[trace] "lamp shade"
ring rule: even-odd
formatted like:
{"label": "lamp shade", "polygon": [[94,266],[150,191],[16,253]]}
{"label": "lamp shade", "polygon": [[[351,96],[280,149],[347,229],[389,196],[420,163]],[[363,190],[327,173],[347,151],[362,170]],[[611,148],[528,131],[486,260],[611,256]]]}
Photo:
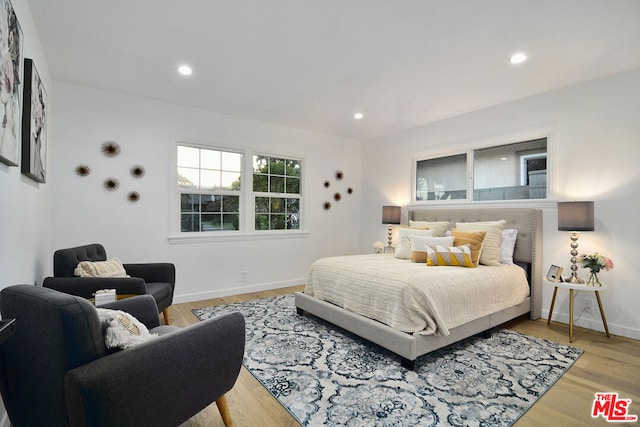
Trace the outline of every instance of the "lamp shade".
{"label": "lamp shade", "polygon": [[401,224],[401,206],[383,206],[382,215],[382,224]]}
{"label": "lamp shade", "polygon": [[577,202],[558,202],[558,231],[594,231],[594,201],[579,201]]}

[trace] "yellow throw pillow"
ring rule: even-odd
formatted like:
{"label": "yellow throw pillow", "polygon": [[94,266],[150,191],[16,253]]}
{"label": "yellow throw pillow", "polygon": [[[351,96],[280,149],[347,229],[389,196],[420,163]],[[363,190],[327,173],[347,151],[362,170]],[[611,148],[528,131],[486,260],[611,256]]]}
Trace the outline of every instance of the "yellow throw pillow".
{"label": "yellow throw pillow", "polygon": [[456,229],[464,231],[485,231],[486,233],[480,255],[479,262],[485,265],[497,266],[500,265],[501,251],[501,244],[502,234],[506,220],[500,220],[498,221],[468,222],[464,223],[460,222],[456,223]]}
{"label": "yellow throw pillow", "polygon": [[452,231],[452,235],[454,238],[454,246],[458,246],[469,245],[470,250],[471,254],[471,258],[474,266],[478,266],[479,260],[481,253],[483,243],[486,233],[485,231],[478,231],[476,232],[462,231],[455,228]]}
{"label": "yellow throw pillow", "polygon": [[437,246],[433,247],[427,246],[427,257],[426,262],[427,266],[457,266],[462,267],[475,268],[477,265],[473,263],[470,246],[467,244],[462,246],[452,247],[447,247]]}
{"label": "yellow throw pillow", "polygon": [[427,259],[427,246],[445,246],[443,247],[453,246],[454,237],[428,237],[414,236],[411,242],[411,253],[410,257],[411,261],[419,263],[425,263]]}

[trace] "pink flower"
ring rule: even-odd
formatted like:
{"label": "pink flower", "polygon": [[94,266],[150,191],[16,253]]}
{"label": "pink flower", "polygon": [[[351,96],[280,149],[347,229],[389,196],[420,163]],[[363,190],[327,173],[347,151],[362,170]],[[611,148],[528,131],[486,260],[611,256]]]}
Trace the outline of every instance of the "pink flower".
{"label": "pink flower", "polygon": [[613,261],[609,258],[605,257],[605,270],[608,271],[614,268],[614,264]]}

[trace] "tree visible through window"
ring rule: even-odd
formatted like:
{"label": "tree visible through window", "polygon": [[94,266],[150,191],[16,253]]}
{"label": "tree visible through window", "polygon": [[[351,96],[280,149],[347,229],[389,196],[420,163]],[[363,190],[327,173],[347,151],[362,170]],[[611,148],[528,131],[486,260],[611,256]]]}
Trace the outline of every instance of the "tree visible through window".
{"label": "tree visible through window", "polygon": [[300,229],[301,201],[301,174],[302,164],[300,160],[266,156],[253,155],[253,189],[255,205],[255,230],[285,230]]}

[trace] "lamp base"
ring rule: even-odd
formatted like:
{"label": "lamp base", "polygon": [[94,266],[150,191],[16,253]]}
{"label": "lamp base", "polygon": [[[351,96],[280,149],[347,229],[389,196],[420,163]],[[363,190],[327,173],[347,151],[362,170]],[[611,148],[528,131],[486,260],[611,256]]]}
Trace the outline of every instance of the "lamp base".
{"label": "lamp base", "polygon": [[576,284],[584,284],[586,283],[584,279],[581,279],[576,276],[574,276],[572,275],[570,279],[569,279],[567,283]]}
{"label": "lamp base", "polygon": [[570,270],[571,268],[571,277],[568,281],[568,283],[575,284],[584,284],[586,281],[577,277],[577,272],[578,268],[577,263],[578,249],[577,251],[578,245],[578,238],[579,232],[570,232],[571,245],[571,260],[570,258],[571,265]]}

